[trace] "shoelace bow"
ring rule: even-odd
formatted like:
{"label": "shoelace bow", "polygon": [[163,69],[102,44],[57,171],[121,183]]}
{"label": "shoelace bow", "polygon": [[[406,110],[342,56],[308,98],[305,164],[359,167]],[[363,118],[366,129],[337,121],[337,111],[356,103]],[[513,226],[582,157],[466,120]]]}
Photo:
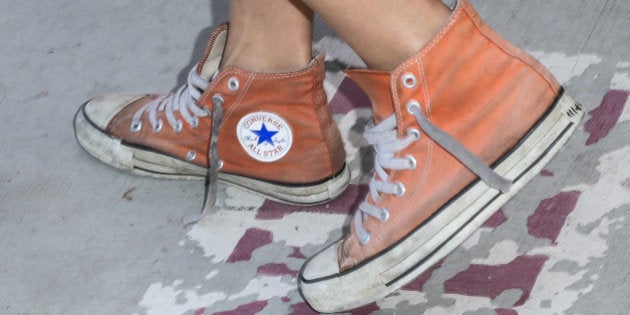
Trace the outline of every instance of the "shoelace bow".
{"label": "shoelace bow", "polygon": [[[397,124],[395,115],[392,115],[376,125],[367,126],[364,136],[370,144],[374,146],[375,152],[375,173],[369,184],[371,200],[376,202],[381,194],[387,194],[401,196],[405,193],[405,187],[401,182],[392,183],[385,169],[396,170],[406,170],[415,169],[417,162],[412,156],[396,157],[396,153],[406,148],[414,142],[420,139],[421,134],[419,130],[410,129],[405,137],[398,139],[397,132]],[[510,190],[512,182],[498,174],[478,158],[455,139],[431,123],[422,112],[419,102],[411,99],[407,104],[407,111],[415,117],[418,124],[425,134],[448,152],[490,186],[504,193]],[[362,202],[354,216],[354,228],[361,245],[366,244],[370,239],[371,233],[363,226],[363,222],[371,216],[383,222],[387,221],[390,214],[389,209],[376,207],[371,201],[367,200]]]}

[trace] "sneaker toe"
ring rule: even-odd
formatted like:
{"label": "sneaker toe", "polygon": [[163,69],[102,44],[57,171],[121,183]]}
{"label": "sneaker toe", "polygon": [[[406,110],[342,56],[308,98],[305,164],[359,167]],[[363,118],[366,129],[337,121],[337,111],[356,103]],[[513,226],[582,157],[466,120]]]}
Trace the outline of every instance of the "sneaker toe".
{"label": "sneaker toe", "polygon": [[301,271],[301,278],[306,281],[311,281],[335,275],[340,273],[337,255],[337,249],[338,243],[334,243],[323,250],[308,260],[304,265]]}
{"label": "sneaker toe", "polygon": [[112,118],[128,105],[146,96],[147,95],[107,95],[109,96],[98,97],[89,101],[84,105],[83,110],[86,117],[90,122],[102,130],[105,130]]}

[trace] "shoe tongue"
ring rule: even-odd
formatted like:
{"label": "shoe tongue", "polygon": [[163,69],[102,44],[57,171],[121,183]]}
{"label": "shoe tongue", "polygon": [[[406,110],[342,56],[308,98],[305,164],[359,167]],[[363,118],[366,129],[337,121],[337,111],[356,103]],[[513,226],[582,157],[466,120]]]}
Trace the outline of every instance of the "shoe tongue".
{"label": "shoe tongue", "polygon": [[349,70],[345,72],[353,81],[359,85],[368,96],[371,101],[374,121],[377,124],[391,115],[394,114],[394,108],[391,95],[390,84],[391,73],[383,71],[357,70]]}
{"label": "shoe tongue", "polygon": [[199,64],[196,72],[205,80],[210,81],[214,73],[218,70],[227,38],[228,28],[228,23],[223,23],[214,30],[211,35],[203,58]]}

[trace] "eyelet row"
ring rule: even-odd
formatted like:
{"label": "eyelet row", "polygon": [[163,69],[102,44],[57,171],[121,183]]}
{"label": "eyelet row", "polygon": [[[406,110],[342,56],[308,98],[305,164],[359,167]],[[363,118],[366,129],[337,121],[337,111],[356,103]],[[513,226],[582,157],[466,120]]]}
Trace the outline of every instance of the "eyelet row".
{"label": "eyelet row", "polygon": [[[234,92],[239,90],[240,86],[240,83],[237,77],[232,77],[228,80],[227,85],[229,90]],[[143,125],[141,121],[133,121],[130,126],[130,130],[133,132],[137,132],[141,131]],[[153,126],[152,130],[157,133],[161,132],[163,128],[163,124],[162,120],[158,120],[156,126]],[[183,131],[183,124],[181,120],[178,120],[175,126],[174,131],[178,134]],[[192,128],[197,128],[199,124],[199,120],[194,116],[191,124]]]}
{"label": "eyelet row", "polygon": [[[401,78],[401,83],[404,88],[411,89],[417,87],[418,81],[417,77],[413,73],[407,72]],[[406,131],[407,137],[413,137],[413,141],[418,141],[421,137],[421,131],[415,128],[411,128]],[[401,198],[406,192],[406,186],[401,182],[396,182],[396,190],[394,195]],[[407,169],[412,170],[417,167],[417,161],[411,154],[404,157],[408,163]],[[378,219],[382,222],[388,221],[390,216],[389,209],[383,208]],[[360,244],[364,245],[368,243],[371,237],[371,233],[368,230],[359,240]],[[417,101],[413,100],[407,104],[407,111],[413,115],[412,108],[416,105],[420,110],[420,105]]]}

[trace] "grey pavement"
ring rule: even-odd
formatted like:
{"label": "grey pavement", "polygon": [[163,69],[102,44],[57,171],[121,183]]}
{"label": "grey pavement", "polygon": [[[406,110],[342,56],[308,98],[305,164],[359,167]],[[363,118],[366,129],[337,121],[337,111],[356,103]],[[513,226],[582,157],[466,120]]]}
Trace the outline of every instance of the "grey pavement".
{"label": "grey pavement", "polygon": [[[189,68],[200,58],[212,27],[227,19],[227,1],[90,1],[86,0],[30,1],[0,1],[0,172],[0,314],[210,314],[246,306],[235,313],[253,313],[258,301],[266,301],[259,311],[266,314],[299,312],[300,299],[293,280],[285,275],[277,284],[257,273],[254,265],[228,266],[218,253],[210,255],[204,241],[228,242],[230,230],[206,225],[186,227],[180,223],[183,215],[199,211],[205,190],[201,182],[160,180],[133,176],[113,169],[88,156],[75,141],[72,125],[73,117],[80,104],[93,97],[112,92],[136,93],[168,91],[183,83]],[[627,218],[630,170],[625,153],[630,145],[627,106],[622,106],[615,125],[597,144],[585,147],[589,132],[583,127],[569,144],[568,151],[552,162],[553,179],[539,178],[504,209],[510,225],[476,234],[489,255],[504,248],[502,244],[519,244],[504,250],[531,255],[556,251],[593,258],[586,261],[560,258],[554,266],[544,267],[538,284],[570,281],[557,294],[520,307],[512,301],[509,292],[490,299],[449,291],[436,284],[456,273],[445,270],[435,275],[420,296],[408,295],[393,297],[378,305],[381,313],[450,313],[491,314],[510,308],[518,313],[623,314],[629,311],[630,282]],[[472,0],[486,21],[514,43],[541,58],[558,75],[566,75],[566,89],[590,111],[603,104],[604,96],[612,90],[630,91],[630,2],[625,0],[559,1]],[[535,209],[541,200],[551,197],[550,191],[572,190],[582,191],[580,202],[610,208],[592,220],[570,217],[564,224],[584,235],[602,237],[598,244],[563,242],[560,234],[556,245],[531,241],[524,227],[514,238],[507,231],[528,219],[516,209]],[[357,58],[321,21],[317,22],[315,44],[331,59],[358,64]],[[292,242],[274,231],[274,242],[255,252],[252,259],[270,263],[269,256],[286,257]],[[347,219],[341,216],[332,228],[317,235],[323,242],[295,243],[306,256],[340,235],[340,228]],[[446,260],[458,269],[456,260],[469,264],[479,259],[462,247]],[[583,198],[600,185],[611,202]],[[330,68],[328,80],[333,92],[343,77],[338,70]],[[256,208],[263,202],[259,197],[235,192]],[[226,224],[240,224],[229,216],[244,215],[243,211],[225,212]],[[283,263],[292,270],[299,268],[299,261],[289,257]],[[558,270],[580,279],[554,278]],[[534,286],[531,301],[537,300],[536,292],[548,292]],[[265,284],[281,292],[265,294]],[[256,287],[251,280],[269,281]],[[610,159],[615,170],[604,169]],[[614,190],[622,182],[627,190]],[[344,117],[337,115],[336,120],[343,125]]]}

